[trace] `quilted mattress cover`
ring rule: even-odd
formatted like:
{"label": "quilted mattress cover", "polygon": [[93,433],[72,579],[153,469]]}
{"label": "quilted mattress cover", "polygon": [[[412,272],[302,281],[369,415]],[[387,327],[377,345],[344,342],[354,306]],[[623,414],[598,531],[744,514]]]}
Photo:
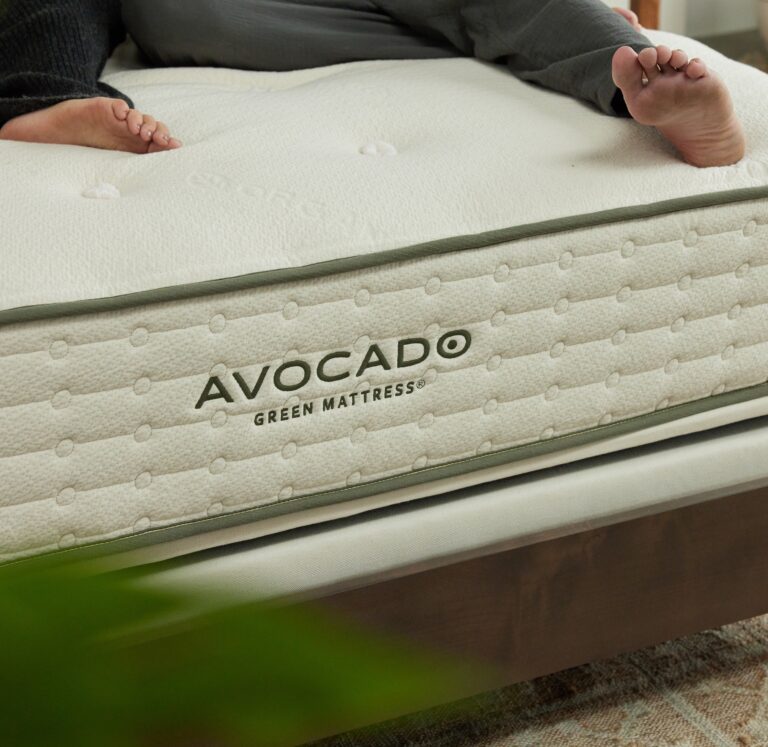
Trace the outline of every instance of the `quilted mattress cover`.
{"label": "quilted mattress cover", "polygon": [[768,77],[687,40],[656,31],[654,38],[707,58],[729,84],[748,133],[749,156],[733,167],[699,170],[681,163],[651,130],[598,114],[579,102],[518,82],[501,67],[466,59],[363,62],[285,74],[214,69],[121,70],[107,79],[171,123],[186,145],[178,151],[141,157],[74,147],[0,143],[2,219],[0,234],[0,561],[42,553],[132,548],[198,536],[225,543],[228,528],[280,528],[274,519],[367,500],[366,508],[445,489],[448,479],[476,481],[576,458],[581,448],[613,450],[628,434],[645,441],[768,413]]}

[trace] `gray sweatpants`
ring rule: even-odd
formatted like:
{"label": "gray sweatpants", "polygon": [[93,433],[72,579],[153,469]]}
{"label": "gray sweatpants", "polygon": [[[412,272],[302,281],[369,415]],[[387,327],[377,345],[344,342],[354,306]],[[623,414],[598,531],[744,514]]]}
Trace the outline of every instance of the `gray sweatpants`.
{"label": "gray sweatpants", "polygon": [[611,57],[617,48],[627,44],[638,51],[651,43],[600,0],[123,0],[123,17],[130,34],[153,63],[165,65],[211,65],[273,71],[306,68],[358,60],[426,58],[468,56],[504,64],[519,78],[593,103],[605,113],[628,116],[624,103],[611,78]]}

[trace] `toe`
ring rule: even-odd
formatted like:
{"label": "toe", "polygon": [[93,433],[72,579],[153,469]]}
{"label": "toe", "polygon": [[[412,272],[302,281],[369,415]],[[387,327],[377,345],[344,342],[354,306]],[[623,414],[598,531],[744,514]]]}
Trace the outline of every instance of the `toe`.
{"label": "toe", "polygon": [[677,49],[672,52],[672,55],[668,65],[676,71],[686,67],[685,66],[688,64],[688,56],[683,50]]}
{"label": "toe", "polygon": [[672,51],[667,45],[660,45],[656,47],[657,53],[657,63],[662,70],[662,72],[673,72],[669,65],[672,55]]}
{"label": "toe", "polygon": [[152,140],[157,124],[156,120],[151,115],[144,115],[140,133],[141,138],[146,142],[150,142]]}
{"label": "toe", "polygon": [[163,148],[167,148],[170,140],[170,133],[168,127],[162,122],[158,122],[152,138],[154,145]]}
{"label": "toe", "polygon": [[699,59],[694,57],[688,64],[685,70],[687,76],[692,79],[699,79],[705,77],[707,74],[707,66]]}
{"label": "toe", "polygon": [[634,28],[638,29],[642,29],[639,19],[636,13],[632,10],[620,7],[613,7],[612,9],[617,13],[625,18]]}
{"label": "toe", "polygon": [[183,143],[179,140],[173,137],[171,137],[169,141],[169,148],[172,149],[176,149],[182,147]]}
{"label": "toe", "polygon": [[639,63],[637,53],[630,47],[625,46],[618,49],[614,55],[612,63],[612,70],[613,80],[617,87],[624,93],[625,97],[630,97],[639,93],[643,87],[643,70]]}
{"label": "toe", "polygon": [[143,115],[139,110],[131,109],[128,114],[126,119],[128,126],[130,132],[135,135],[139,135],[143,122]]}
{"label": "toe", "polygon": [[658,67],[658,53],[656,48],[652,47],[647,47],[638,54],[638,59],[642,67],[649,82],[653,80],[660,75],[660,71]]}
{"label": "toe", "polygon": [[120,99],[114,99],[112,102],[112,110],[114,115],[117,119],[121,121],[125,121],[128,115],[130,108],[124,100]]}

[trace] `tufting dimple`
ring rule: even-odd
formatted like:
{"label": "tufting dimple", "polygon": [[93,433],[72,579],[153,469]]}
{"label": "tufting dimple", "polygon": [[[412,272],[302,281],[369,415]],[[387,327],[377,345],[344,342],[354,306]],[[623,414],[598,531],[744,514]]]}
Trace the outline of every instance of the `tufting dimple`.
{"label": "tufting dimple", "polygon": [[356,293],[354,297],[354,301],[357,307],[361,307],[366,306],[370,303],[371,295],[369,291],[365,288],[360,288]]}
{"label": "tufting dimple", "polygon": [[295,319],[299,313],[299,308],[298,304],[294,301],[288,301],[284,306],[282,312],[284,319],[289,320]]}
{"label": "tufting dimple", "polygon": [[680,317],[675,320],[672,324],[670,328],[673,333],[677,333],[683,330],[684,326],[685,328],[686,321],[685,317]]}
{"label": "tufting dimple", "polygon": [[743,231],[743,235],[746,237],[750,237],[754,235],[757,231],[757,222],[754,220],[750,220],[745,224]]}
{"label": "tufting dimple", "polygon": [[66,506],[71,505],[74,501],[76,497],[76,492],[74,488],[70,486],[68,486],[59,491],[56,497],[56,503],[60,506]]}
{"label": "tufting dimple", "polygon": [[139,396],[145,395],[150,391],[151,387],[151,380],[147,377],[141,377],[135,381],[133,388],[135,394]]}
{"label": "tufting dimple", "polygon": [[625,342],[627,337],[627,333],[625,329],[618,329],[613,335],[611,339],[613,345],[620,345]]}
{"label": "tufting dimple", "polygon": [[428,280],[425,286],[425,292],[429,295],[434,295],[438,293],[441,287],[441,280],[437,277],[433,277]]}
{"label": "tufting dimple", "polygon": [[545,428],[539,435],[540,440],[548,440],[554,437],[555,433],[554,428],[550,426]]}
{"label": "tufting dimple", "polygon": [[64,409],[70,405],[72,398],[71,393],[67,390],[60,390],[54,394],[51,400],[51,404],[54,409]]}
{"label": "tufting dimple", "polygon": [[65,439],[60,441],[55,448],[55,452],[57,456],[62,458],[70,456],[73,452],[74,448],[74,442],[70,439]]}
{"label": "tufting dimple", "polygon": [[225,364],[221,362],[218,362],[211,367],[209,374],[212,377],[217,377],[221,378],[227,374],[227,368]]}
{"label": "tufting dimple", "polygon": [[217,516],[223,513],[224,509],[223,505],[220,501],[216,501],[209,506],[207,510],[207,516]]}
{"label": "tufting dimple", "polygon": [[296,442],[290,442],[285,444],[281,451],[282,459],[290,459],[296,455],[298,450]]}
{"label": "tufting dimple", "polygon": [[571,268],[574,262],[574,254],[570,251],[565,251],[560,257],[558,261],[558,265],[561,270],[566,270]]}
{"label": "tufting dimple", "polygon": [[680,291],[686,291],[691,289],[692,285],[692,279],[691,275],[686,275],[678,280],[677,286]]}
{"label": "tufting dimple", "polygon": [[56,360],[61,359],[67,356],[69,349],[68,343],[64,340],[54,340],[49,347],[49,353],[51,358]]}
{"label": "tufting dimple", "polygon": [[286,485],[281,488],[278,494],[278,500],[289,500],[293,496],[294,492],[294,487],[290,485]]}
{"label": "tufting dimple", "polygon": [[152,434],[152,427],[148,424],[144,424],[139,426],[134,433],[134,440],[138,443],[143,443],[149,440]]}
{"label": "tufting dimple", "polygon": [[675,373],[679,369],[680,363],[677,358],[673,358],[665,364],[664,370],[666,374],[671,375]]}
{"label": "tufting dimple", "polygon": [[217,457],[211,462],[209,466],[209,470],[210,474],[215,475],[219,475],[223,473],[226,469],[226,460],[222,457]]}
{"label": "tufting dimple", "polygon": [[670,402],[669,398],[664,398],[658,402],[655,407],[655,410],[658,411],[667,409],[670,405]]}
{"label": "tufting dimple", "polygon": [[734,320],[740,317],[742,313],[742,307],[740,304],[736,304],[730,309],[728,313],[728,317],[730,320]]}
{"label": "tufting dimple", "polygon": [[152,475],[146,471],[141,473],[135,478],[134,482],[135,488],[139,490],[143,490],[147,488],[151,485],[152,479]]}
{"label": "tufting dimple", "polygon": [[129,339],[130,343],[133,347],[138,347],[142,346],[146,344],[149,338],[149,333],[147,329],[143,327],[136,327],[131,334]]}
{"label": "tufting dimple", "polygon": [[151,522],[150,517],[144,516],[136,521],[134,525],[134,531],[139,532],[145,531],[150,528]]}
{"label": "tufting dimple", "polygon": [[355,471],[347,476],[346,481],[347,486],[351,486],[359,484],[362,478],[360,471]]}
{"label": "tufting dimple", "polygon": [[635,243],[631,240],[627,240],[624,244],[621,249],[621,256],[626,259],[631,258],[635,253],[636,248]]}
{"label": "tufting dimple", "polygon": [[223,314],[216,314],[210,318],[208,325],[209,329],[211,333],[216,334],[223,332],[226,326],[226,319]]}
{"label": "tufting dimple", "polygon": [[623,286],[618,292],[616,296],[617,301],[621,303],[625,303],[630,299],[632,292],[630,286]]}
{"label": "tufting dimple", "polygon": [[366,334],[357,338],[353,344],[354,351],[358,353],[363,353],[368,350],[371,344],[371,339]]}
{"label": "tufting dimple", "polygon": [[735,272],[736,277],[740,279],[746,277],[750,270],[750,262],[745,262],[739,266]]}
{"label": "tufting dimple", "polygon": [[562,356],[565,351],[565,343],[562,341],[558,341],[551,347],[550,352],[550,358],[558,358]]}
{"label": "tufting dimple", "polygon": [[384,141],[373,141],[363,145],[359,149],[359,154],[370,156],[392,156],[397,155],[398,152],[394,145]]}
{"label": "tufting dimple", "polygon": [[418,424],[419,428],[424,429],[428,428],[434,424],[435,420],[435,416],[431,413],[426,413],[419,418]]}
{"label": "tufting dimple", "polygon": [[426,384],[431,384],[435,382],[437,378],[437,371],[433,368],[429,368],[424,374],[423,379]]}
{"label": "tufting dimple", "polygon": [[547,401],[551,401],[555,399],[559,396],[560,392],[560,387],[556,384],[549,387],[544,394],[544,396]]}
{"label": "tufting dimple", "polygon": [[567,312],[569,308],[570,304],[569,300],[564,297],[558,300],[555,305],[554,310],[556,314],[561,315]]}
{"label": "tufting dimple", "polygon": [[76,536],[72,533],[65,534],[59,539],[58,546],[61,549],[67,549],[73,547],[76,543]]}
{"label": "tufting dimple", "polygon": [[505,311],[501,310],[495,312],[491,319],[492,326],[497,327],[503,325],[506,320],[507,316]]}
{"label": "tufting dimple", "polygon": [[428,463],[428,459],[425,455],[421,455],[413,462],[412,468],[416,470],[424,469]]}
{"label": "tufting dimple", "polygon": [[212,427],[216,428],[220,428],[226,425],[228,417],[226,412],[223,410],[218,410],[212,415],[210,420]]}
{"label": "tufting dimple", "polygon": [[498,408],[498,401],[495,399],[490,399],[483,405],[483,411],[485,415],[489,415],[495,412]]}
{"label": "tufting dimple", "polygon": [[613,417],[610,413],[606,413],[599,419],[598,424],[600,426],[607,426],[613,422]]}
{"label": "tufting dimple", "polygon": [[735,353],[735,349],[734,345],[728,345],[722,352],[721,356],[723,360],[728,360],[734,357]]}
{"label": "tufting dimple", "polygon": [[498,370],[500,368],[502,359],[500,355],[493,355],[486,363],[487,370],[490,372]]}
{"label": "tufting dimple", "polygon": [[495,281],[498,283],[502,283],[509,277],[510,273],[510,267],[505,263],[501,263],[496,269],[493,276]]}
{"label": "tufting dimple", "polygon": [[621,377],[618,372],[612,372],[605,381],[606,388],[613,388],[617,386],[620,382]]}
{"label": "tufting dimple", "polygon": [[492,450],[493,446],[491,441],[483,441],[477,448],[476,452],[478,455],[488,453]]}
{"label": "tufting dimple", "polygon": [[699,234],[694,230],[689,230],[686,234],[683,240],[684,246],[689,248],[696,246],[699,240]]}
{"label": "tufting dimple", "polygon": [[720,383],[713,389],[712,394],[714,396],[718,396],[722,394],[726,391],[726,386],[724,383]]}
{"label": "tufting dimple", "polygon": [[92,199],[108,200],[120,198],[121,194],[118,188],[113,184],[105,182],[101,182],[83,190],[81,194],[84,197]]}

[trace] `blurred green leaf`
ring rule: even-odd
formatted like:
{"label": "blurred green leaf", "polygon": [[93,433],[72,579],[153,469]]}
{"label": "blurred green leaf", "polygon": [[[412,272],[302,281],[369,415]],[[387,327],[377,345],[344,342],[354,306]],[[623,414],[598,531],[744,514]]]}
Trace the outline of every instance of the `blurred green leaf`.
{"label": "blurred green leaf", "polygon": [[200,613],[200,599],[138,585],[130,574],[92,573],[75,566],[26,568],[22,566],[0,569],[0,743],[20,747],[62,745],[82,747],[190,746],[279,747],[382,720],[459,696],[458,684],[470,671],[384,640],[376,640],[312,606],[284,608],[261,603],[241,604]]}

